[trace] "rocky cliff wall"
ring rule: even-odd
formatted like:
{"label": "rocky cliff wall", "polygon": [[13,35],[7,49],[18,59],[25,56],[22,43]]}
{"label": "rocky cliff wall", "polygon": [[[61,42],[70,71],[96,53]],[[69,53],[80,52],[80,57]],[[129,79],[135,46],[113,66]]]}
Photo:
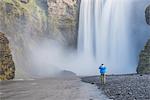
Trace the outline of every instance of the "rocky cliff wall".
{"label": "rocky cliff wall", "polygon": [[11,52],[9,47],[9,43],[8,39],[4,36],[4,34],[0,32],[0,80],[9,80],[14,78],[15,76],[15,67],[12,57]]}
{"label": "rocky cliff wall", "polygon": [[79,1],[77,0],[0,0],[0,31],[8,34],[5,34],[7,38],[8,38],[10,42],[10,46],[15,64],[16,68],[16,76],[20,76],[21,78],[25,76],[29,76],[26,74],[31,71],[27,70],[26,69],[26,68],[31,67],[31,63],[32,63],[29,59],[29,55],[26,54],[31,50],[33,46],[38,45],[37,43],[46,39],[51,39],[56,40],[63,45],[73,48],[76,47],[77,37],[78,20],[78,16],[79,4],[78,6]]}
{"label": "rocky cliff wall", "polygon": [[50,33],[52,33],[51,35],[53,39],[56,39],[58,41],[63,42],[63,44],[68,46],[75,47],[76,47],[77,41],[78,24],[79,9],[79,5],[80,1],[78,0],[48,0],[48,16],[50,28],[49,29]]}
{"label": "rocky cliff wall", "polygon": [[23,70],[30,65],[30,62],[28,60],[29,57],[28,57],[26,53],[27,53],[32,45],[38,40],[44,37],[47,33],[47,18],[46,11],[43,7],[43,5],[42,5],[44,1],[42,0],[37,1],[35,0],[30,0],[26,2],[21,0],[0,0],[0,31],[4,33],[8,33],[6,35],[10,42],[10,46],[12,51],[13,56],[16,67],[16,75],[19,76],[24,77],[22,76],[27,76],[25,72]]}
{"label": "rocky cliff wall", "polygon": [[[144,48],[141,52],[139,58],[139,63],[137,69],[137,73],[144,74],[150,74],[150,39],[149,39]],[[147,24],[150,25],[150,6],[148,6],[145,11],[145,15]]]}

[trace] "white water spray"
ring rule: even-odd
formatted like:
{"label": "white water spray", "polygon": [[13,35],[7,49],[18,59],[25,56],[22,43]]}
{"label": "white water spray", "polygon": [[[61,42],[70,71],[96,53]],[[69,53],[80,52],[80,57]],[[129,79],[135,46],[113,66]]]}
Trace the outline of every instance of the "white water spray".
{"label": "white water spray", "polygon": [[[92,57],[96,60],[98,64],[104,63],[109,69],[109,73],[126,73],[135,72],[136,61],[136,57],[134,49],[137,47],[133,44],[131,34],[132,34],[130,26],[131,3],[132,4],[130,0],[82,0],[81,2],[80,15],[79,31],[78,42],[78,51],[79,55],[83,54],[83,56],[88,55],[90,55],[87,57]],[[99,67],[97,66],[96,66],[94,67]]]}

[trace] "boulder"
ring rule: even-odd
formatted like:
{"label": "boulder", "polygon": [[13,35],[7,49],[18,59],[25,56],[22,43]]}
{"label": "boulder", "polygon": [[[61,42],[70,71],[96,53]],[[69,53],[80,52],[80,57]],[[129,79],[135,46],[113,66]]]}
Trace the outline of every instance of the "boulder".
{"label": "boulder", "polygon": [[0,32],[0,80],[9,80],[14,78],[15,76],[15,67],[12,57],[11,52],[9,48],[9,43],[8,39],[4,36],[4,34]]}
{"label": "boulder", "polygon": [[139,62],[137,70],[137,73],[142,74],[150,74],[150,38],[145,46],[144,50],[141,51],[139,58]]}
{"label": "boulder", "polygon": [[[139,58],[139,63],[137,69],[137,73],[142,74],[150,74],[150,39],[149,39],[144,48],[141,52]],[[148,6],[145,11],[145,15],[147,24],[150,25],[150,6]]]}

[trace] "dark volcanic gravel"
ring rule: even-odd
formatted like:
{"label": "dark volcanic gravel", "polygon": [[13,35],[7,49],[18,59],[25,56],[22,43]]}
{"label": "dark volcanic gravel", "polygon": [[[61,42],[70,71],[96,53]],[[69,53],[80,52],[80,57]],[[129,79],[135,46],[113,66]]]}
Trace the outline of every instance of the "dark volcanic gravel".
{"label": "dark volcanic gravel", "polygon": [[140,75],[134,74],[132,75],[108,75],[106,79],[106,84],[104,85],[101,84],[99,80],[99,76],[83,77],[82,80],[83,81],[88,83],[95,84],[99,87],[99,89],[103,90],[104,94],[106,94],[110,99],[117,100],[150,100],[150,75]]}

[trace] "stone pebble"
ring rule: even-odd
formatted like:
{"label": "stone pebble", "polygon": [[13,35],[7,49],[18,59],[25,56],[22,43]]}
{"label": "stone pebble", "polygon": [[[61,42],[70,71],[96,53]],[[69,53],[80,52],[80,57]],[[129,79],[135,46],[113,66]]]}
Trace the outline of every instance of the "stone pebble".
{"label": "stone pebble", "polygon": [[82,78],[82,81],[90,83],[95,83],[98,87],[99,89],[103,90],[104,94],[108,96],[110,99],[117,100],[150,100],[150,75],[148,74],[143,75],[137,74],[131,74],[129,75],[108,75],[106,79],[106,84],[104,85],[101,84],[99,80],[99,76],[87,77]]}

